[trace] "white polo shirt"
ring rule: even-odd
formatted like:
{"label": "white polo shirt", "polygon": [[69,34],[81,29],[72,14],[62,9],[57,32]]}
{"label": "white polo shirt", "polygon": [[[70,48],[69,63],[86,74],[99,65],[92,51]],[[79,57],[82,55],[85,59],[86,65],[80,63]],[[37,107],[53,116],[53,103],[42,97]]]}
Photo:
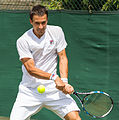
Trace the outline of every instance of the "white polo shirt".
{"label": "white polo shirt", "polygon": [[[25,32],[17,41],[17,48],[20,58],[20,59],[25,58],[31,58],[34,60],[35,64],[36,67],[44,71],[49,73],[53,73],[57,71],[57,53],[61,51],[65,48],[66,48],[67,44],[65,40],[64,34],[61,28],[62,27],[56,26],[47,25],[46,30],[43,36],[39,39],[33,32],[33,28]],[[39,79],[34,77],[29,74],[23,64],[22,66],[22,70],[23,74],[21,84],[27,87],[36,87],[40,84],[46,84],[54,82],[55,81],[49,80],[45,80]]]}

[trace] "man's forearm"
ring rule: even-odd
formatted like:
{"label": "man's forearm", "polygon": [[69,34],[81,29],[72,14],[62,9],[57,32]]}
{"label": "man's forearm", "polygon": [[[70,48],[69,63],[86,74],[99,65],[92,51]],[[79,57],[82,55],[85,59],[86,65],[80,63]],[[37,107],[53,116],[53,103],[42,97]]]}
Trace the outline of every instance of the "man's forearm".
{"label": "man's forearm", "polygon": [[31,75],[37,78],[42,79],[46,79],[46,80],[50,79],[51,74],[43,71],[35,67],[33,68],[29,71],[28,71],[30,75]]}
{"label": "man's forearm", "polygon": [[25,67],[28,73],[33,76],[40,79],[46,79],[46,80],[50,79],[51,74],[41,70],[35,67],[35,64],[33,59],[28,58],[25,58],[21,59],[21,60]]}
{"label": "man's forearm", "polygon": [[68,78],[68,60],[66,56],[64,57],[62,57],[59,62],[59,63],[60,77],[63,78]]}

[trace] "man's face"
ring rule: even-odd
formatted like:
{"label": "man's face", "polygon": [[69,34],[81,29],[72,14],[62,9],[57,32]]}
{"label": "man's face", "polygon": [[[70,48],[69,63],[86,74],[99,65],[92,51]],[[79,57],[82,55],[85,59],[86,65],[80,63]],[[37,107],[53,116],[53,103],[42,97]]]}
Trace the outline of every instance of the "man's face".
{"label": "man's face", "polygon": [[48,19],[46,14],[45,14],[42,16],[34,15],[33,18],[33,20],[30,19],[30,23],[31,23],[33,27],[33,31],[35,35],[39,38],[45,33],[45,30],[47,25]]}

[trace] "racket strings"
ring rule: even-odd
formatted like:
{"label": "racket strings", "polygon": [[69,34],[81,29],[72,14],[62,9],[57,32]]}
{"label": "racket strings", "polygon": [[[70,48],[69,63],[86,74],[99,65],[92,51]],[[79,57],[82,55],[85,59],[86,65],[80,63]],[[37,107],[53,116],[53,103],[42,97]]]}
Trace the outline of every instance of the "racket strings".
{"label": "racket strings", "polygon": [[87,111],[91,114],[95,116],[102,116],[107,113],[110,109],[112,104],[112,102],[109,96],[108,96],[104,94],[101,94],[95,93],[93,94],[89,94],[91,95],[86,96],[83,102],[83,105],[86,110]]}

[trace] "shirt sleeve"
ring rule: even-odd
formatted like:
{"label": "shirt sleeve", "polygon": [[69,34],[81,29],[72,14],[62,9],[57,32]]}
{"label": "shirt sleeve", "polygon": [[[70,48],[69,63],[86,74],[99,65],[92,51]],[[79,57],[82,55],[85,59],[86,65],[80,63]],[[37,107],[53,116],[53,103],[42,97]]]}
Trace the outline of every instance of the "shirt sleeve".
{"label": "shirt sleeve", "polygon": [[32,54],[29,48],[29,46],[27,42],[28,41],[26,41],[23,39],[18,39],[16,45],[17,43],[17,48],[19,56],[20,61],[22,58],[33,58]]}
{"label": "shirt sleeve", "polygon": [[64,32],[63,33],[62,28],[59,28],[58,33],[57,47],[57,52],[61,52],[62,50],[66,48],[67,44],[65,39]]}

